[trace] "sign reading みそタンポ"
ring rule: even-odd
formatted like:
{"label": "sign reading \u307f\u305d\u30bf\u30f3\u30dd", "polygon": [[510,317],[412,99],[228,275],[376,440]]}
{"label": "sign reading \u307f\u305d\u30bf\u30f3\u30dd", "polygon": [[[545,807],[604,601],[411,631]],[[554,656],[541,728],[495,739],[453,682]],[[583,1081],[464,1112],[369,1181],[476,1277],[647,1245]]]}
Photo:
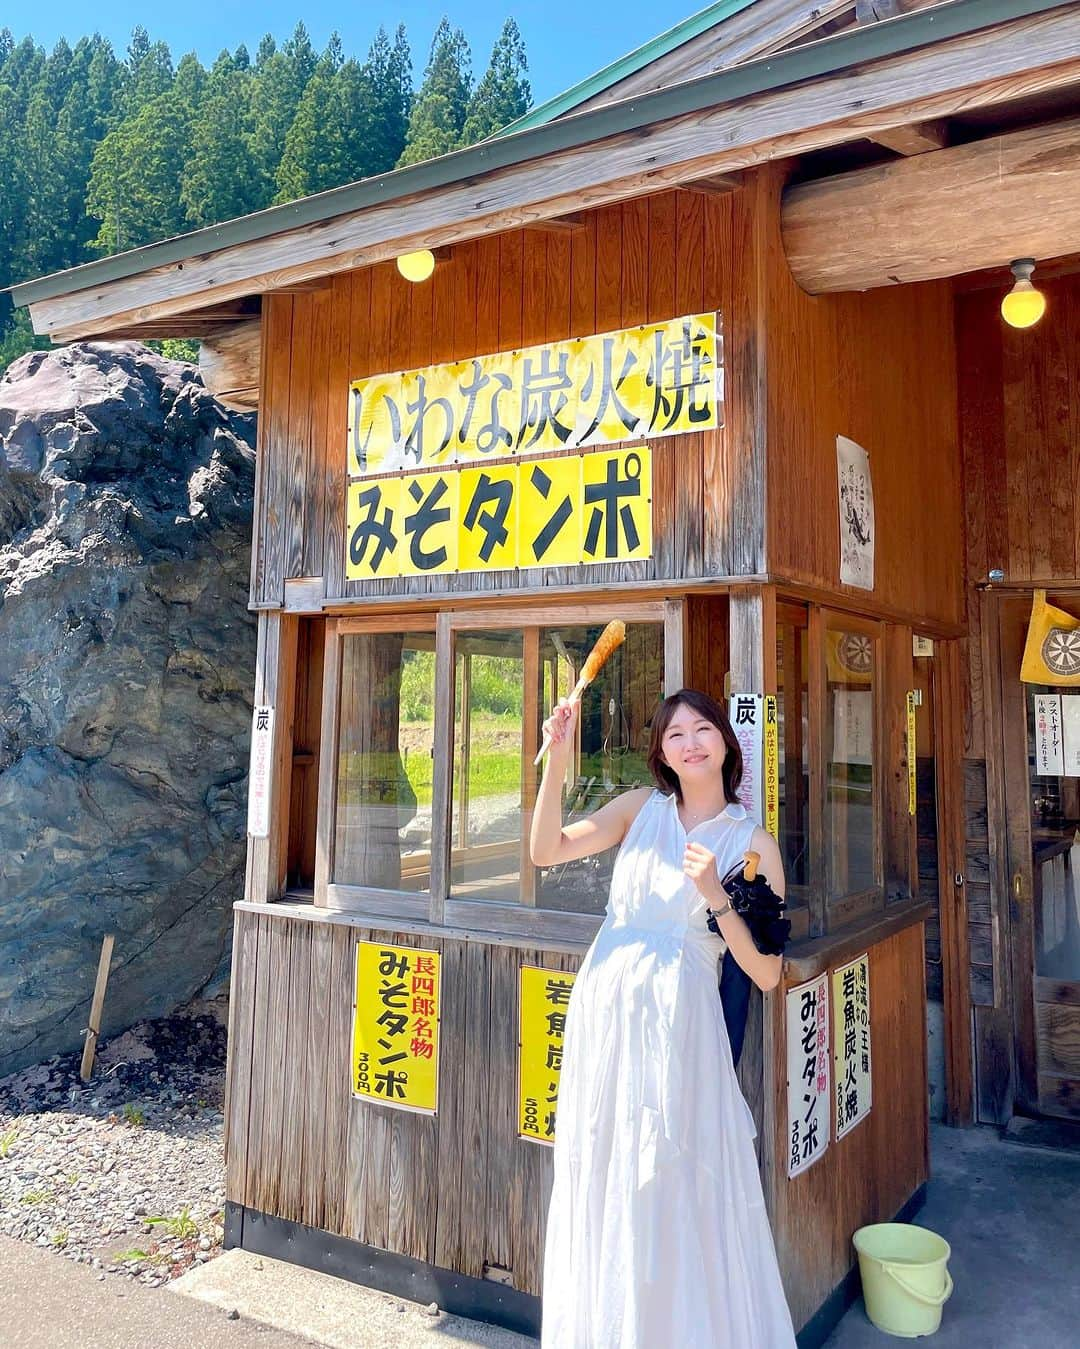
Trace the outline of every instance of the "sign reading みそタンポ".
{"label": "sign reading \u307f\u305d\u30bf\u30f3\u30dd", "polygon": [[438,1094],[439,1028],[441,992],[439,951],[359,941],[356,946],[352,1049],[352,1095],[400,1108],[433,1114],[437,1111]]}
{"label": "sign reading \u307f\u305d\u30bf\u30f3\u30dd", "polygon": [[346,575],[351,581],[460,572],[631,561],[652,556],[651,451],[646,445],[622,450],[608,450],[472,468],[452,468],[348,483],[346,510]]}
{"label": "sign reading \u307f\u305d\u30bf\u30f3\u30dd", "polygon": [[350,477],[443,467],[711,429],[719,425],[723,394],[722,351],[716,314],[697,314],[655,324],[355,381],[349,392],[348,473]]}

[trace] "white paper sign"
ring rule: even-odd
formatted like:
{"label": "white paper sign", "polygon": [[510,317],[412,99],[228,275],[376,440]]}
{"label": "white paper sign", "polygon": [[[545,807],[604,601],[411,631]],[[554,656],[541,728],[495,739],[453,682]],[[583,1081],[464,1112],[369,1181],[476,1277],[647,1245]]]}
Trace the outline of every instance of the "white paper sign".
{"label": "white paper sign", "polygon": [[273,737],[274,709],[269,706],[256,706],[253,711],[248,792],[248,818],[247,831],[250,836],[259,838],[268,836],[270,823],[270,777]]}
{"label": "white paper sign", "polygon": [[872,1102],[872,1073],[868,954],[863,955],[833,973],[834,1069],[836,1113],[836,1140],[841,1139],[870,1113]]}
{"label": "white paper sign", "polygon": [[840,543],[840,582],[870,590],[874,588],[875,523],[874,500],[869,460],[866,450],[844,436],[837,436],[837,449]]}
{"label": "white paper sign", "polygon": [[729,717],[742,753],[743,773],[739,789],[739,800],[753,819],[760,824],[763,819],[763,776],[762,772],[764,733],[764,700],[761,694],[732,694],[729,703]]}
{"label": "white paper sign", "polygon": [[1064,775],[1069,776],[1080,776],[1080,694],[1061,695],[1062,720],[1064,743]]}
{"label": "white paper sign", "polygon": [[872,764],[873,734],[873,699],[871,690],[848,690],[836,689],[833,693],[833,763],[868,765]]}
{"label": "white paper sign", "polygon": [[831,1106],[829,1035],[829,981],[827,971],[815,979],[791,989],[786,994],[788,1141],[788,1179],[808,1169],[826,1152],[830,1140]]}
{"label": "white paper sign", "polygon": [[1034,699],[1035,748],[1035,772],[1041,776],[1062,776],[1065,772],[1061,696],[1056,694],[1035,694]]}

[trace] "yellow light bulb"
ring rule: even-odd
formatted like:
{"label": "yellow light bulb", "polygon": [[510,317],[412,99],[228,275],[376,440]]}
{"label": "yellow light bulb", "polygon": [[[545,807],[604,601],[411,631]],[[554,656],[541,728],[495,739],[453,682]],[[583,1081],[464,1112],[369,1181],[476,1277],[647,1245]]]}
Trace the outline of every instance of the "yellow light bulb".
{"label": "yellow light bulb", "polygon": [[1019,259],[1010,264],[1015,280],[1013,287],[1004,297],[1001,304],[1002,317],[1010,326],[1020,329],[1031,327],[1041,319],[1046,309],[1045,296],[1035,288],[1030,279],[1035,265],[1032,259]]}
{"label": "yellow light bulb", "polygon": [[396,262],[398,270],[403,277],[411,282],[418,283],[426,280],[432,275],[435,265],[435,257],[432,251],[425,249],[398,256]]}

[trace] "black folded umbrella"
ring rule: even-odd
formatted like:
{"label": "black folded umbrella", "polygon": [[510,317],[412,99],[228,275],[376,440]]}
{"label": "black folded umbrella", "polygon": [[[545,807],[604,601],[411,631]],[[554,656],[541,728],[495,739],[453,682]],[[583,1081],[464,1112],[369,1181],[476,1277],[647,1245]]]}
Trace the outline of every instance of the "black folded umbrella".
{"label": "black folded umbrella", "polygon": [[[763,954],[782,954],[790,932],[790,923],[783,915],[783,901],[773,890],[767,879],[758,871],[750,880],[745,876],[746,863],[739,863],[727,873],[721,882],[731,901],[732,907],[746,921],[757,949]],[[737,1067],[744,1042],[750,999],[751,980],[729,951],[725,951],[722,964],[719,988],[722,1007],[731,1046],[733,1063]],[[719,935],[718,925],[710,910],[707,926]]]}

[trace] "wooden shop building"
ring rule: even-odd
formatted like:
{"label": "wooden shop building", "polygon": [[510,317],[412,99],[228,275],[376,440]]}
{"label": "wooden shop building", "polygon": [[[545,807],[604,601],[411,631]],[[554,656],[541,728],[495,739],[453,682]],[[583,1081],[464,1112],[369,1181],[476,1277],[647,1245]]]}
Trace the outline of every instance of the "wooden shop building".
{"label": "wooden shop building", "polygon": [[[854,1291],[852,1234],[859,1225],[917,1211],[929,1178],[929,1119],[1019,1127],[1080,1116],[1080,946],[1075,878],[1080,801],[1069,685],[1080,678],[1071,614],[1080,614],[1080,6],[1034,0],[722,0],[483,145],[15,288],[38,330],[56,340],[201,337],[205,380],[230,403],[259,409],[250,606],[259,613],[246,895],[236,904],[227,1111],[228,1241],[525,1330],[538,1326],[561,1005],[604,908],[611,857],[543,871],[526,849],[540,723],[610,617],[625,619],[628,639],[588,693],[564,799],[570,818],[645,780],[644,752],[658,699],[689,684],[745,710],[753,790],[785,856],[793,932],[780,989],[755,1000],[739,1075],[757,1123],[761,1170],[788,1297],[803,1346],[820,1343]],[[1006,326],[999,311],[1015,259],[1033,259],[1046,316],[1026,331]],[[1052,604],[1046,680],[1022,684],[1019,660],[1040,592]]]}

